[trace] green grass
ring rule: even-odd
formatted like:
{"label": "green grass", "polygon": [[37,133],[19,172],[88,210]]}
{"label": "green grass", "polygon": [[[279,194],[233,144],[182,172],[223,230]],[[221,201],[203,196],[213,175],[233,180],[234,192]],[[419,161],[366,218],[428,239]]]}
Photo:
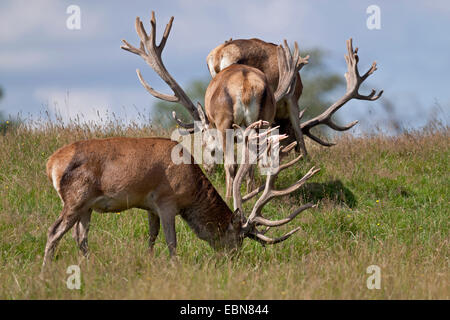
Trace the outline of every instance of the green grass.
{"label": "green grass", "polygon": [[[318,203],[318,208],[306,211],[290,225],[272,232],[278,235],[295,226],[302,226],[302,230],[283,243],[264,247],[248,238],[239,254],[230,256],[214,251],[194,234],[181,219],[177,219],[178,263],[170,262],[162,231],[156,245],[156,255],[151,259],[147,253],[148,224],[145,211],[131,210],[117,214],[93,214],[89,239],[91,255],[88,260],[81,257],[69,232],[61,241],[49,272],[43,281],[39,276],[47,230],[61,211],[61,202],[45,174],[45,161],[58,148],[70,142],[86,138],[110,136],[147,136],[168,134],[151,128],[125,127],[111,124],[107,129],[85,125],[62,126],[53,124],[33,130],[31,126],[13,128],[0,137],[0,299],[121,299],[125,298],[150,299],[409,299],[449,299],[449,167],[449,131],[447,127],[406,133],[396,137],[387,137],[380,134],[361,138],[341,136],[333,148],[325,148],[309,144],[310,159],[280,174],[278,185],[287,185],[300,178],[313,165],[322,168],[303,188],[290,196],[272,201],[265,209],[265,216],[272,218],[286,216],[296,207],[308,201]],[[66,288],[67,266],[79,263],[82,273],[82,286],[80,290],[70,290]],[[381,290],[368,290],[366,286],[366,268],[373,263],[381,268]],[[220,167],[210,179],[224,196],[224,171]]]}

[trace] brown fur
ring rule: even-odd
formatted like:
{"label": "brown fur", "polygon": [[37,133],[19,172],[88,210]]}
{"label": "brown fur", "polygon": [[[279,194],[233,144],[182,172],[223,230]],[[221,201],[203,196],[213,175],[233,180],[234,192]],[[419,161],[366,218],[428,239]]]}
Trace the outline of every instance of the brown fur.
{"label": "brown fur", "polygon": [[[278,85],[279,73],[277,51],[277,45],[253,38],[252,39],[244,39],[230,40],[218,46],[209,53],[207,57],[207,63],[213,79],[219,75],[221,70],[221,61],[227,61],[229,65],[233,63],[251,66],[263,72],[271,89],[274,93]],[[302,134],[300,129],[295,130],[293,129],[300,126],[298,117],[299,113],[297,102],[302,94],[303,86],[299,72],[296,78],[296,84],[294,94],[291,101],[284,99],[277,103],[274,125],[280,125],[280,132],[289,134],[289,138],[283,142],[287,144],[297,139],[299,149],[303,144]],[[287,119],[291,121],[284,121]]]}
{"label": "brown fur", "polygon": [[[208,119],[213,126],[218,128],[223,127],[220,122],[233,123],[246,126],[258,120],[264,120],[272,122],[275,115],[275,110],[273,92],[269,86],[265,75],[257,69],[243,65],[231,65],[218,74],[210,83],[205,94],[205,109]],[[236,112],[238,96],[247,108],[253,100],[260,106],[258,115],[247,123],[240,123],[236,121],[233,116]],[[226,126],[228,129],[232,126]]]}
{"label": "brown fur", "polygon": [[[279,74],[277,52],[277,45],[275,44],[266,42],[256,38],[251,39],[240,39],[228,41],[212,50],[208,55],[206,62],[213,61],[213,68],[217,74],[221,71],[220,64],[221,60],[225,57],[233,63],[251,66],[260,70],[266,75],[269,84],[273,92],[277,89]],[[294,97],[298,100],[302,93],[303,87],[300,75],[298,72]],[[282,118],[287,118],[286,113],[281,114]],[[277,106],[281,107],[282,105],[278,104]],[[278,113],[275,117],[278,118]]]}
{"label": "brown fur", "polygon": [[75,225],[74,235],[83,253],[87,252],[87,235],[90,217],[92,210],[100,212],[118,212],[132,208],[148,209],[150,222],[158,223],[157,227],[150,225],[150,247],[152,248],[159,230],[159,219],[161,220],[171,254],[175,254],[176,241],[174,221],[175,215],[180,214],[200,238],[205,240],[215,247],[228,245],[227,240],[233,242],[235,233],[231,227],[233,214],[196,163],[175,165],[171,159],[171,150],[178,143],[164,138],[111,138],[107,139],[97,139],[75,142],[56,151],[50,158],[47,164],[47,176],[57,186],[57,190],[64,203],[63,211],[55,223],[49,230],[44,262],[50,258],[59,240],[71,227]]}
{"label": "brown fur", "polygon": [[[263,72],[255,68],[245,65],[233,64],[220,72],[213,78],[208,87],[205,94],[205,111],[211,127],[216,128],[221,132],[223,143],[223,150],[226,150],[226,129],[232,129],[233,124],[245,127],[258,120],[264,120],[272,123],[275,117],[276,107],[273,92],[269,85],[266,77]],[[235,171],[235,165],[225,163],[226,181],[226,195],[227,199],[231,199],[232,187]],[[248,187],[251,188],[252,176],[250,176],[248,182]],[[212,168],[206,166],[207,171]]]}

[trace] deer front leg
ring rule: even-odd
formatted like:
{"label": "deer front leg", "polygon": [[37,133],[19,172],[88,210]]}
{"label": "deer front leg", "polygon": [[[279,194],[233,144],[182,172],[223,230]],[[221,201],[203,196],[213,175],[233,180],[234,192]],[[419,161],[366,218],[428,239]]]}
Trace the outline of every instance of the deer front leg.
{"label": "deer front leg", "polygon": [[296,149],[302,153],[305,157],[307,154],[307,152],[302,131],[300,126],[299,107],[295,97],[291,96],[286,98],[286,101],[288,106],[289,116],[295,135],[295,136],[297,143]]}
{"label": "deer front leg", "polygon": [[149,227],[149,252],[152,256],[153,254],[154,246],[159,233],[160,227],[160,219],[158,215],[151,211],[148,211]]}
{"label": "deer front leg", "polygon": [[172,204],[168,203],[157,206],[157,213],[161,221],[166,241],[169,251],[171,258],[175,258],[176,254],[176,248],[177,242],[175,228],[175,217],[177,213],[176,208]]}
{"label": "deer front leg", "polygon": [[[224,156],[224,167],[226,179],[226,201],[230,201],[232,197],[233,187],[233,183],[236,171],[236,167],[234,155],[234,141],[227,141],[226,133],[226,129],[232,126],[232,122],[229,118],[228,121],[222,123],[219,129],[222,135],[222,148]],[[230,142],[232,145],[228,146],[227,142]]]}
{"label": "deer front leg", "polygon": [[235,175],[236,169],[236,165],[234,164],[225,164],[224,166],[225,170],[226,180],[226,200],[229,201],[232,197],[232,193],[233,183]]}

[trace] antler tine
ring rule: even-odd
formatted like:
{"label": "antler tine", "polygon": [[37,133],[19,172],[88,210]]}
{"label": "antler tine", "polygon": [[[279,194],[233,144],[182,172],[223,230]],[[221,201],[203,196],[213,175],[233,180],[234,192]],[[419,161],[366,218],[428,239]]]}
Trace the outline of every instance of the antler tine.
{"label": "antler tine", "polygon": [[[144,45],[148,40],[149,39],[145,29],[139,17],[136,17],[135,22],[135,29],[139,37]],[[154,37],[152,37],[153,42],[154,41]]]}
{"label": "antler tine", "polygon": [[[203,109],[202,105],[198,102],[196,108],[200,119],[201,125],[200,131],[202,131],[208,128],[208,124],[207,119],[203,110]],[[185,129],[190,133],[194,133],[195,131],[195,124],[193,123],[185,123],[178,118],[175,111],[174,112],[173,110],[172,115],[177,124]]]}
{"label": "antler tine", "polygon": [[281,226],[290,222],[302,212],[310,208],[313,208],[317,206],[311,203],[308,203],[298,208],[288,217],[283,219],[277,220],[270,220],[260,216],[255,217],[254,221],[257,225],[261,225],[269,227],[276,227]]}
{"label": "antler tine", "polygon": [[[305,56],[307,57],[301,57],[299,54],[299,58],[297,64],[297,71],[298,71],[303,68],[306,64],[310,63],[309,62],[310,55]],[[298,42],[294,42],[294,45],[297,52],[299,52]]]}
{"label": "antler tine", "polygon": [[258,194],[264,190],[265,186],[264,184],[259,187],[255,189],[249,193],[242,197],[242,201],[245,203],[247,201],[251,199]]}
{"label": "antler tine", "polygon": [[313,140],[314,141],[324,146],[329,147],[336,145],[336,143],[330,142],[325,141],[314,135],[308,130],[304,130],[306,131],[303,131],[303,134],[307,136]]}
{"label": "antler tine", "polygon": [[[120,47],[125,50],[133,53],[139,55],[141,55],[144,51],[143,52],[144,48],[141,46],[141,47],[140,49],[137,48],[128,43],[126,40],[122,39],[122,42],[125,44]],[[140,42],[141,45],[143,44],[144,43]]]}
{"label": "antler tine", "polygon": [[[167,24],[162,38],[159,45],[158,46],[158,50],[160,53],[162,52],[164,48],[170,33],[172,26],[174,18],[173,16],[172,16]],[[152,13],[152,25],[155,25],[155,27],[151,29],[153,30],[156,30],[156,23],[154,12],[153,10]]]}
{"label": "antler tine", "polygon": [[[241,183],[243,178],[251,166],[248,162],[248,142],[256,137],[263,137],[268,141],[264,150],[272,150],[279,151],[280,144],[280,140],[286,138],[286,135],[278,135],[267,137],[267,133],[258,134],[248,137],[251,128],[260,127],[261,120],[247,127],[244,133],[244,141],[243,160],[238,170],[233,183],[233,191],[234,209],[240,212],[243,220],[242,229],[244,235],[265,244],[274,244],[285,240],[300,229],[298,228],[294,229],[283,236],[279,238],[272,239],[264,235],[270,228],[281,226],[290,222],[302,212],[307,209],[315,207],[312,203],[308,203],[300,207],[286,218],[278,220],[270,220],[263,217],[261,213],[262,209],[272,198],[289,194],[297,190],[311,177],[320,170],[313,167],[299,180],[287,188],[280,190],[274,189],[275,181],[280,172],[290,167],[302,159],[302,155],[286,163],[281,165],[276,169],[268,174],[265,185],[249,193],[243,197],[240,192]],[[258,199],[255,204],[252,211],[247,219],[243,216],[243,202],[247,201],[261,192],[263,190],[263,194]],[[295,146],[295,142],[280,150],[283,152],[287,152]],[[265,231],[260,231],[256,228],[261,225],[267,227]],[[236,125],[234,128],[243,129]]]}
{"label": "antler tine", "polygon": [[[147,33],[142,22],[139,17],[136,18],[135,23],[135,28],[140,40],[140,48],[136,48],[124,40],[121,41],[125,44],[120,47],[125,50],[141,56],[145,61],[159,76],[163,80],[167,83],[174,93],[173,95],[164,94],[156,91],[144,80],[138,68],[136,71],[139,79],[146,90],[156,98],[167,101],[181,103],[188,111],[195,120],[200,120],[198,113],[198,111],[190,99],[166,69],[162,60],[161,55],[170,33],[173,23],[174,17],[171,18],[166,26],[164,33],[159,45],[156,45],[156,20],[154,11],[152,11],[150,23],[151,25],[151,30],[149,35]],[[182,125],[182,121],[177,121],[178,125]],[[184,124],[185,126],[189,127],[193,126],[190,124]]]}
{"label": "antler tine", "polygon": [[[265,183],[254,190],[242,197],[242,200],[244,203],[252,198],[257,195],[265,189]],[[297,143],[295,140],[294,142],[293,142],[287,146],[283,147],[281,150],[282,153],[287,153],[295,147]],[[300,156],[295,159],[289,163],[284,166],[288,165],[290,166],[294,164],[302,158],[302,156]],[[285,136],[287,135],[283,135],[283,140]],[[278,142],[281,140],[280,138]]]}
{"label": "antler tine", "polygon": [[240,188],[242,183],[243,178],[248,172],[251,166],[249,162],[249,142],[252,140],[257,140],[260,136],[265,134],[257,134],[250,136],[251,130],[265,126],[269,126],[269,122],[263,120],[259,120],[251,124],[244,130],[239,125],[233,124],[234,129],[241,130],[243,137],[243,143],[242,160],[236,173],[233,183],[233,200],[234,210],[239,209],[242,213],[242,206],[243,202],[242,196],[240,192]]}
{"label": "antler tine", "polygon": [[[297,63],[296,64],[296,68],[297,72],[307,64],[309,63],[309,60],[310,56],[308,55],[304,57],[302,57],[300,56],[298,43],[295,40],[294,45],[294,57],[299,57],[297,58],[296,59]],[[285,40],[285,44],[287,47],[287,43]]]}
{"label": "antler tine", "polygon": [[316,208],[317,206],[310,203],[304,205],[299,208],[292,214],[288,218],[276,221],[267,220],[261,217],[257,217],[264,222],[259,224],[267,227],[261,231],[255,228],[255,231],[250,232],[249,237],[259,242],[264,245],[269,244],[274,244],[279,243],[288,239],[291,235],[295,233],[301,229],[301,227],[298,227],[292,230],[280,237],[274,239],[264,235],[273,227],[277,227],[288,223],[294,219],[298,215],[305,210],[311,208]]}
{"label": "antler tine", "polygon": [[173,111],[172,114],[172,116],[176,122],[179,126],[185,129],[190,133],[193,133],[194,131],[194,123],[185,123],[178,118],[175,111]]}
{"label": "antler tine", "polygon": [[358,123],[358,121],[354,121],[346,125],[342,126],[336,124],[331,120],[332,115],[351,99],[375,101],[380,98],[383,93],[383,89],[376,95],[376,90],[372,89],[371,93],[367,95],[363,95],[359,93],[360,85],[372,74],[377,70],[377,65],[374,61],[368,71],[362,76],[359,74],[358,67],[359,58],[358,54],[358,48],[353,49],[352,37],[346,41],[347,53],[344,57],[347,65],[347,72],[344,74],[347,84],[346,94],[333,104],[320,115],[301,124],[302,132],[313,140],[322,145],[327,146],[332,146],[334,143],[325,142],[310,132],[310,129],[318,125],[322,124],[326,125],[332,129],[339,131],[343,131],[348,130]]}
{"label": "antler tine", "polygon": [[285,57],[288,69],[291,70],[293,65],[295,65],[297,64],[297,60],[295,61],[293,61],[293,56],[294,57],[294,59],[298,59],[298,51],[293,53],[295,54],[293,55],[292,54],[286,39],[283,40],[284,46],[281,46],[285,55]]}
{"label": "antler tine", "polygon": [[[273,149],[272,146],[274,139],[277,139],[276,143],[279,144],[279,140],[280,141],[286,138],[287,138],[287,135],[278,135],[274,137],[273,136],[269,138],[273,138],[275,138],[271,140],[269,139],[269,143],[261,143],[258,145],[262,147],[259,151],[259,155],[257,158],[258,161],[264,154],[264,152],[268,152],[271,149]],[[259,187],[242,197],[242,202],[244,203],[252,198],[257,195],[265,189],[265,184],[264,184]],[[281,150],[282,153],[285,153],[291,150],[296,144],[296,142],[293,142]],[[259,139],[260,138],[264,136],[267,136],[267,134],[279,128],[279,126],[276,127],[271,129],[259,135]],[[265,142],[267,142],[266,139]],[[241,181],[238,182],[241,183]]]}
{"label": "antler tine", "polygon": [[203,126],[206,126],[207,122],[207,118],[203,110],[203,108],[200,102],[197,102],[197,110],[198,114]]}
{"label": "antler tine", "polygon": [[295,141],[293,142],[287,146],[283,147],[281,151],[282,153],[286,153],[286,154],[290,151],[297,145],[297,141]]}
{"label": "antler tine", "polygon": [[296,41],[294,44],[294,54],[292,55],[286,40],[284,40],[284,46],[280,45],[277,48],[277,52],[279,72],[279,77],[277,90],[274,94],[275,99],[277,102],[284,98],[287,95],[292,95],[294,91],[295,87],[296,79],[298,71],[305,65],[308,63],[309,56],[304,58],[300,57],[299,49]]}
{"label": "antler tine", "polygon": [[302,227],[297,227],[284,235],[278,238],[274,239],[266,236],[261,232],[250,233],[248,236],[264,245],[269,244],[276,244],[286,240],[287,239],[293,234],[300,230],[301,228]]}
{"label": "antler tine", "polygon": [[272,128],[271,128],[267,130],[262,133],[257,134],[250,137],[250,139],[254,139],[259,138],[257,139],[262,140],[260,139],[267,136],[274,131],[279,129],[280,127],[281,126],[277,126]]}
{"label": "antler tine", "polygon": [[291,193],[297,190],[310,178],[320,170],[313,167],[300,179],[296,182],[290,186],[284,189],[280,190],[274,189],[275,180],[280,172],[285,169],[293,165],[301,159],[301,155],[295,159],[283,165],[277,170],[272,174],[268,175],[266,182],[264,191],[260,198],[256,202],[252,211],[248,219],[248,223],[251,224],[256,217],[261,215],[262,208],[269,202],[272,198],[286,195]]}
{"label": "antler tine", "polygon": [[136,69],[136,72],[141,83],[147,91],[155,97],[165,101],[178,103],[181,100],[177,97],[172,95],[163,94],[158,92],[151,87],[143,78],[139,69]]}

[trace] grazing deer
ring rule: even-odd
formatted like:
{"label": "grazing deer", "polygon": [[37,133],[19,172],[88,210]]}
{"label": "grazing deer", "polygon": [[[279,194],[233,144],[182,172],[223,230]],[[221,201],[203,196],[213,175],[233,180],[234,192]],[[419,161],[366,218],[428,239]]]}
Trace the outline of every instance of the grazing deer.
{"label": "grazing deer", "polygon": [[[366,96],[360,95],[358,91],[360,84],[371,74],[376,70],[376,63],[374,62],[368,72],[361,77],[357,68],[358,58],[357,53],[358,49],[353,50],[351,38],[347,42],[348,55],[346,59],[348,70],[346,74],[347,84],[347,90],[345,95],[321,114],[314,118],[303,123],[299,123],[305,110],[299,113],[298,100],[302,92],[303,87],[301,81],[300,74],[298,74],[293,95],[288,95],[281,101],[277,103],[277,110],[274,124],[278,124],[282,125],[282,131],[288,133],[292,127],[295,134],[295,138],[303,154],[306,155],[307,151],[303,139],[304,134],[321,145],[328,146],[335,145],[332,143],[326,142],[311,133],[311,129],[317,125],[324,124],[337,131],[344,131],[349,129],[355,125],[358,121],[353,122],[345,126],[340,126],[336,124],[331,120],[331,116],[343,105],[348,101],[352,99],[369,100],[373,101],[378,99],[382,94],[382,90],[377,96],[374,89],[371,94]],[[217,76],[222,70],[233,64],[242,64],[252,66],[264,72],[272,89],[276,87],[279,77],[277,45],[265,42],[259,39],[245,39],[231,40],[231,39],[217,47],[210,52],[207,57],[207,63],[210,73],[213,78]],[[286,119],[290,120],[291,126],[287,125]]]}
{"label": "grazing deer", "polygon": [[[266,75],[269,85],[272,90],[276,90],[280,77],[277,45],[254,38],[248,39],[229,40],[213,49],[207,56],[207,65],[210,73],[213,79],[224,69],[234,64],[245,65],[251,66],[260,70]],[[281,124],[281,131],[287,133],[294,132],[294,138],[298,142],[297,147],[302,153],[306,155],[306,149],[304,145],[303,134],[300,128],[299,108],[298,102],[303,90],[303,86],[299,72],[296,72],[294,89],[291,95],[288,95],[277,101],[275,120],[275,124]]]}
{"label": "grazing deer", "polygon": [[[87,254],[89,225],[92,211],[103,212],[117,212],[133,208],[148,210],[149,226],[149,246],[152,251],[159,232],[161,222],[171,257],[176,254],[175,216],[179,214],[193,230],[199,238],[206,241],[215,249],[226,248],[230,249],[239,248],[246,237],[256,240],[264,244],[273,244],[283,241],[299,229],[299,227],[279,238],[273,239],[266,236],[267,230],[259,230],[258,226],[277,227],[292,221],[301,211],[315,206],[308,203],[295,210],[288,218],[275,221],[264,218],[261,211],[264,205],[274,197],[286,195],[298,189],[319,170],[313,168],[302,178],[291,186],[282,190],[274,190],[274,182],[280,172],[296,163],[302,156],[278,167],[269,174],[265,186],[243,197],[240,192],[242,177],[246,175],[250,167],[249,156],[249,144],[254,139],[260,139],[261,135],[255,134],[251,135],[251,130],[267,126],[267,122],[259,121],[248,126],[244,133],[243,155],[244,159],[238,170],[233,185],[234,213],[226,204],[197,164],[174,164],[171,159],[171,150],[177,143],[165,138],[118,138],[94,139],[76,142],[58,149],[49,159],[47,165],[47,174],[63,203],[63,210],[53,225],[49,228],[43,266],[50,260],[59,241],[68,230],[74,227],[74,237],[83,254]],[[242,203],[257,195],[260,191],[264,191],[255,204],[248,218],[244,214]],[[280,140],[287,136],[272,136],[262,150],[276,150]],[[286,152],[293,148],[292,144],[280,150]]]}
{"label": "grazing deer", "polygon": [[[233,124],[245,127],[258,120],[265,120],[272,124],[276,111],[276,103],[286,96],[293,96],[297,72],[308,62],[308,57],[300,58],[297,42],[292,56],[286,41],[284,46],[275,47],[277,58],[277,74],[279,74],[276,87],[272,90],[264,73],[257,69],[246,65],[231,65],[220,72],[208,85],[205,96],[205,117],[201,106],[194,107],[193,103],[169,73],[163,63],[161,55],[169,35],[173,21],[173,16],[167,25],[160,44],[156,45],[155,39],[156,35],[156,22],[154,12],[152,12],[151,25],[151,31],[148,36],[140,19],[136,18],[135,28],[140,40],[140,49],[136,48],[123,39],[124,45],[120,48],[141,56],[169,86],[173,90],[174,95],[163,94],[156,91],[144,80],[139,70],[137,72],[139,79],[148,92],[157,98],[171,102],[179,102],[185,107],[195,120],[201,120],[203,131],[213,127],[221,133],[222,151],[226,151],[226,129],[232,129]],[[226,189],[226,198],[230,200],[236,166],[225,157]],[[194,123],[186,124],[179,120],[174,113],[175,119],[179,125],[191,131],[194,129]],[[209,171],[212,166],[204,165],[205,170]],[[203,143],[208,144],[208,137]],[[251,174],[248,183],[253,179]]]}

